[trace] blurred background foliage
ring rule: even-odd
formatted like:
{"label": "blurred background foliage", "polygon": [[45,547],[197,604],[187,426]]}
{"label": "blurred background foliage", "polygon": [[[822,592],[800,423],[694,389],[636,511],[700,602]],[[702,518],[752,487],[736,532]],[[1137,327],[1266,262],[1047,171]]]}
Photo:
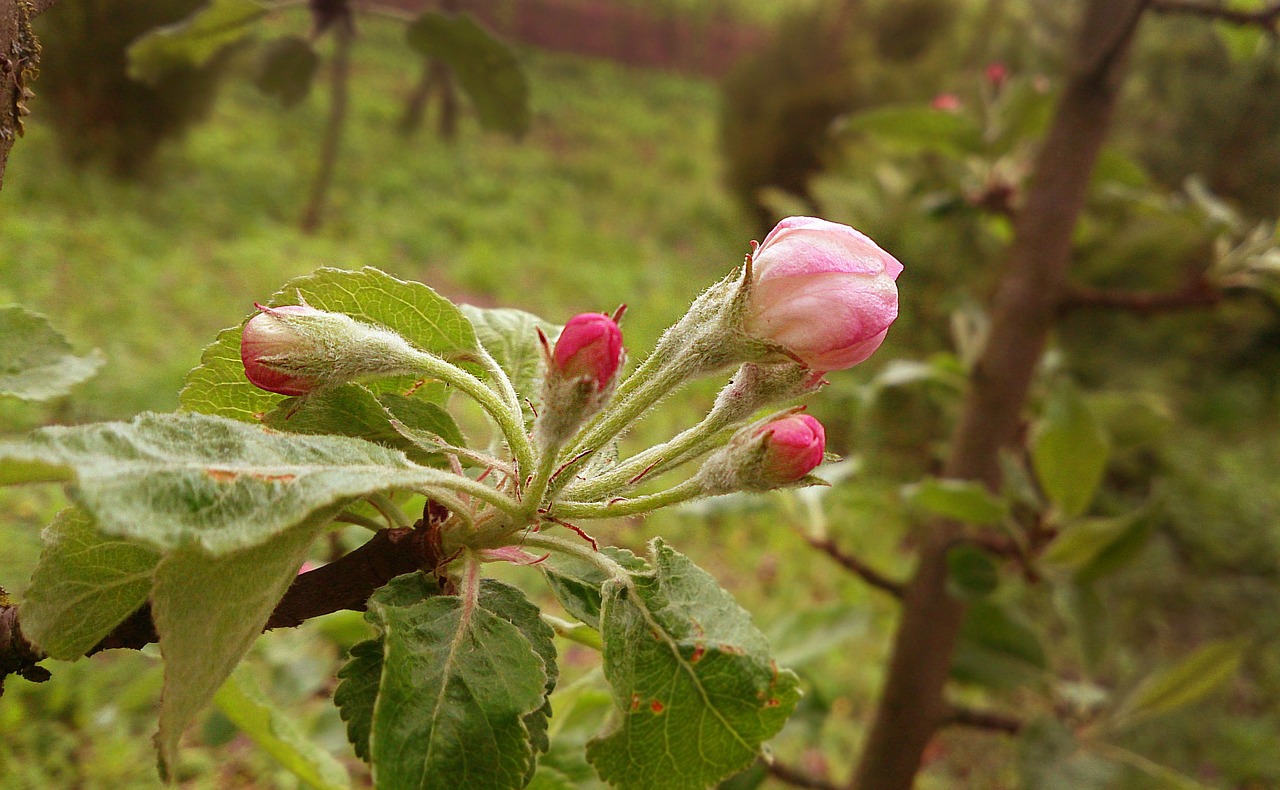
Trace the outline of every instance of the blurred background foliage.
{"label": "blurred background foliage", "polygon": [[[237,322],[285,280],[320,266],[372,266],[429,284],[458,301],[523,308],[554,320],[627,302],[626,337],[633,359],[781,215],[810,212],[859,227],[904,262],[901,318],[875,359],[839,375],[812,406],[847,465],[824,493],[726,500],[602,528],[616,544],[636,548],[661,533],[713,573],[751,610],[805,679],[808,696],[774,748],[788,763],[835,782],[847,775],[881,679],[897,605],[807,545],[826,538],[893,577],[907,577],[919,523],[940,506],[913,484],[936,470],[977,348],[1026,175],[1060,83],[1075,5],[1039,0],[611,3],[697,26],[728,18],[762,36],[720,79],[524,47],[518,51],[532,91],[530,131],[519,141],[481,130],[469,114],[457,139],[401,138],[396,128],[419,68],[397,21],[358,17],[347,134],[326,226],[311,236],[296,229],[327,109],[318,90],[287,110],[253,87],[260,63],[242,48],[149,90],[125,78],[122,49],[138,33],[181,17],[198,4],[63,0],[39,22],[47,56],[26,138],[14,152],[0,199],[0,298],[42,310],[82,348],[100,347],[110,359],[104,372],[52,407],[0,403],[3,431],[173,409],[183,376],[218,329]],[[1061,529],[1044,554],[1024,567],[981,555],[956,561],[959,591],[978,600],[961,644],[956,700],[1018,714],[1030,723],[1017,738],[954,727],[931,746],[920,787],[1280,787],[1280,300],[1268,269],[1280,199],[1280,59],[1274,42],[1195,19],[1146,19],[1131,77],[1077,237],[1076,277],[1082,286],[1168,292],[1205,269],[1225,295],[1215,307],[1148,315],[1082,308],[1065,316],[1034,390],[1029,436],[1057,424],[1065,392],[1079,393],[1077,430],[1099,438],[1101,482],[1078,514],[1052,513],[1030,475],[1005,493],[1015,527]],[[0,789],[155,787],[150,741],[159,664],[146,652],[55,665],[53,681],[37,686],[12,679],[0,704]],[[342,614],[261,640],[249,669],[269,697],[364,782],[330,703],[335,664],[365,626]],[[187,753],[184,787],[301,787],[222,712],[212,712]],[[61,494],[38,489],[0,492],[0,586],[20,596]],[[588,736],[604,711],[587,650],[569,646],[555,758],[566,775],[579,776],[571,744]],[[709,383],[647,418],[630,443],[656,441],[695,421],[715,395]],[[1134,706],[1159,681],[1187,693],[1140,716]],[[264,36],[305,31],[305,8],[267,19]],[[757,772],[735,780],[735,788],[770,782]],[[1103,734],[1110,752],[1077,746]],[[341,534],[316,557],[353,545]]]}

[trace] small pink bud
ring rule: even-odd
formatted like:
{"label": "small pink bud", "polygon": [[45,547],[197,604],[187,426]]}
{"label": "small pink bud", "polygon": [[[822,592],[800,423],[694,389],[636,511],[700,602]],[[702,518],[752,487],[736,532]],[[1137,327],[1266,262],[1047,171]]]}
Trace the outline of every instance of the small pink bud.
{"label": "small pink bud", "polygon": [[241,356],[246,376],[251,383],[264,390],[290,396],[306,395],[320,384],[317,378],[290,373],[272,364],[273,360],[287,359],[300,347],[308,343],[278,315],[321,315],[321,311],[304,305],[288,305],[274,308],[259,307],[261,312],[248,321],[243,330],[241,341]]}
{"label": "small pink bud", "polygon": [[765,448],[762,463],[764,474],[780,483],[794,482],[802,478],[822,463],[825,450],[825,431],[820,422],[808,414],[793,414],[770,422],[757,429],[756,434],[763,438]]}
{"label": "small pink bud", "polygon": [[1008,70],[1004,63],[996,61],[991,63],[986,66],[984,74],[986,82],[995,90],[999,90],[1007,80],[1009,75]]}
{"label": "small pink bud", "polygon": [[937,95],[931,100],[930,105],[933,109],[953,113],[958,113],[963,107],[963,103],[959,96],[953,93],[942,93]]}
{"label": "small pink bud", "polygon": [[866,360],[881,344],[898,313],[897,280],[903,265],[860,232],[848,226],[810,217],[791,217],[783,220],[771,231],[753,255],[753,280],[745,327],[747,334],[782,346],[799,361],[818,372],[846,369]]}
{"label": "small pink bud", "polygon": [[585,313],[573,317],[565,325],[556,343],[552,356],[552,364],[560,376],[567,380],[589,379],[598,391],[606,390],[611,384],[620,364],[622,356],[622,334],[617,324],[610,316],[600,313]]}

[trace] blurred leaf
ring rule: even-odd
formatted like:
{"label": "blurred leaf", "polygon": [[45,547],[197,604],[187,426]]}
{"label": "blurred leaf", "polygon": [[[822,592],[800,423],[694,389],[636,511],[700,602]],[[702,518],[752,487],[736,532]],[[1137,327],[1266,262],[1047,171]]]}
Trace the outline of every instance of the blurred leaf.
{"label": "blurred leaf", "polygon": [[65,395],[75,385],[92,377],[105,362],[103,355],[95,350],[84,356],[74,356],[70,343],[41,316],[18,305],[0,306],[0,396],[9,396],[29,401],[45,401]]}
{"label": "blurred leaf", "polygon": [[276,535],[264,542],[234,553],[214,557],[192,544],[168,553],[156,568],[151,611],[165,664],[157,740],[162,775],[171,776],[177,765],[177,751],[183,731],[214,695],[263,630],[271,614],[299,570],[315,537],[323,530],[333,512],[320,511],[306,521]]}
{"label": "blurred leaf", "polygon": [[1143,680],[1120,704],[1115,715],[1117,727],[1128,727],[1147,719],[1165,714],[1200,701],[1237,674],[1247,644],[1242,640],[1224,640],[1203,646],[1173,665],[1154,672]]}
{"label": "blurred leaf", "polygon": [[44,547],[19,611],[23,634],[55,659],[74,660],[82,656],[148,599],[152,584],[152,575],[160,557],[152,548],[99,534],[91,516],[78,508],[67,508],[60,513],[42,535]]}
{"label": "blurred leaf", "polygon": [[1042,556],[1043,561],[1066,568],[1076,573],[1085,572],[1106,549],[1124,538],[1126,534],[1139,520],[1139,513],[1117,517],[1081,519],[1070,523],[1049,543]]}
{"label": "blurred leaf", "polygon": [[[225,554],[264,543],[322,513],[369,494],[396,489],[421,489],[426,475],[442,474],[411,464],[403,454],[362,440],[336,436],[300,437],[218,417],[187,413],[142,415],[129,422],[39,429],[22,442],[0,443],[0,481],[17,477],[50,480],[75,480],[74,499],[96,518],[100,533],[142,541],[163,550],[198,547],[212,554]],[[34,470],[27,459],[43,460]]]}
{"label": "blurred leaf", "polygon": [[1147,447],[1167,434],[1175,421],[1167,400],[1158,393],[1150,392],[1102,392],[1093,394],[1088,398],[1089,406],[1103,425],[1106,432],[1118,448],[1140,448]]}
{"label": "blurred leaf", "polygon": [[128,49],[128,73],[131,78],[154,86],[170,71],[177,68],[202,66],[224,48],[241,40],[251,33],[250,25],[268,13],[268,8],[255,0],[211,0],[208,4],[178,23],[154,29],[133,42]]}
{"label": "blurred leaf", "polygon": [[837,603],[819,607],[808,607],[795,610],[773,624],[769,631],[769,641],[775,650],[775,659],[779,664],[795,669],[823,656],[846,642],[866,633],[870,620],[870,614],[864,606]]}
{"label": "blurred leaf", "polygon": [[841,134],[867,134],[896,148],[910,152],[937,150],[956,155],[981,151],[981,131],[975,122],[965,114],[945,111],[917,105],[902,105],[872,109],[846,116],[838,122],[837,132]]}
{"label": "blurred leaf", "polygon": [[1101,151],[1093,176],[1094,183],[1104,184],[1110,182],[1133,188],[1142,188],[1149,184],[1150,178],[1142,164],[1127,152],[1111,145]]}
{"label": "blurred leaf", "polygon": [[1025,790],[1113,790],[1119,767],[1109,761],[1085,750],[1066,726],[1049,716],[1042,716],[1027,724],[1019,735],[1018,761]]}
{"label": "blurred leaf", "polygon": [[518,137],[527,132],[530,124],[529,89],[527,78],[512,48],[492,34],[465,13],[455,16],[429,10],[409,25],[406,32],[409,45],[424,56],[437,59],[447,64],[475,105],[482,128],[502,132]]}
{"label": "blurred leaf", "polygon": [[989,602],[976,602],[967,610],[951,669],[951,676],[959,681],[1000,689],[1013,688],[1037,682],[1049,664],[1039,636],[1021,620],[997,604]]}
{"label": "blurred leaf", "polygon": [[1056,387],[1050,396],[1043,415],[1034,427],[1031,442],[1032,462],[1042,488],[1050,500],[1065,517],[1072,518],[1081,515],[1091,503],[1105,471],[1109,454],[1108,438],[1074,387],[1065,383]]}
{"label": "blurred leaf", "polygon": [[[360,321],[393,330],[417,348],[448,358],[465,357],[479,347],[473,328],[459,308],[427,286],[416,282],[402,281],[370,266],[357,271],[324,268],[289,281],[265,303],[275,306],[304,302],[317,309],[344,313]],[[283,396],[257,388],[246,380],[240,352],[242,325],[221,331],[213,344],[204,349],[200,365],[188,374],[179,398],[183,409],[255,422],[281,402]],[[423,385],[412,377],[392,377],[369,382],[365,385],[375,393],[412,391]]]}
{"label": "blurred leaf", "polygon": [[266,45],[262,54],[254,80],[255,86],[263,93],[278,99],[283,106],[292,107],[306,98],[309,93],[319,65],[319,56],[306,39],[295,35],[277,38]]}
{"label": "blurred leaf", "polygon": [[1125,764],[1137,769],[1158,782],[1158,787],[1174,790],[1208,790],[1207,786],[1166,766],[1158,764],[1147,758],[1113,744],[1095,742],[1088,745],[1090,749],[1115,762]]}
{"label": "blurred leaf", "polygon": [[995,561],[988,553],[978,546],[968,543],[963,543],[953,547],[947,552],[948,578],[948,586],[952,593],[965,600],[977,600],[988,596],[997,589],[999,582],[999,572]]}
{"label": "blurred leaf", "polygon": [[981,483],[952,479],[942,479],[929,477],[919,482],[902,487],[902,496],[909,505],[925,510],[932,515],[971,524],[990,525],[1002,523],[1007,513],[1007,506],[994,496]]}
{"label": "blurred leaf", "polygon": [[[530,313],[514,309],[498,308],[481,308],[470,305],[461,305],[462,312],[471,321],[479,341],[510,378],[517,393],[535,409],[540,408],[545,364],[541,344],[538,338],[539,328],[553,344],[562,328],[549,323]],[[533,418],[527,404],[522,402],[527,422]]]}
{"label": "blurred leaf", "polygon": [[240,671],[232,674],[214,696],[214,703],[241,731],[294,775],[315,790],[342,790],[351,786],[351,779],[345,768],[327,751],[301,733],[294,722],[295,715],[282,712],[268,702],[248,673]]}
{"label": "blurred leaf", "polygon": [[587,744],[587,757],[605,781],[623,790],[700,790],[748,767],[759,755],[763,743],[780,731],[800,697],[796,675],[776,665],[766,640],[746,613],[706,572],[656,538],[651,543],[653,570],[606,582],[600,618],[604,642],[603,665],[613,696],[617,716],[608,730]]}
{"label": "blurred leaf", "polygon": [[909,386],[920,383],[935,383],[953,390],[961,390],[966,380],[966,373],[963,365],[956,356],[948,353],[938,353],[933,355],[926,361],[904,360],[890,360],[872,380],[871,385],[878,389]]}
{"label": "blurred leaf", "polygon": [[1106,655],[1110,636],[1110,616],[1093,583],[1074,580],[1056,589],[1062,604],[1073,623],[1085,669],[1091,675],[1096,676]]}
{"label": "blurred leaf", "polygon": [[526,786],[526,790],[577,790],[578,786],[570,777],[556,769],[539,763],[530,783]]}
{"label": "blurred leaf", "polygon": [[1089,583],[1119,570],[1134,560],[1146,545],[1152,532],[1153,522],[1146,514],[1139,514],[1126,529],[1119,534],[1116,539],[1105,546],[1086,564],[1077,570],[1075,577],[1078,582]]}

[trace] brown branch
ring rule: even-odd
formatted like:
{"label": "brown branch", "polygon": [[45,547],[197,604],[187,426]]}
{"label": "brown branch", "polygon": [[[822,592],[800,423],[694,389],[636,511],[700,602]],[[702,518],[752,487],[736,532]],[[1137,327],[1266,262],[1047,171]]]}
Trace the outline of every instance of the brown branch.
{"label": "brown branch", "polygon": [[812,790],[837,790],[837,785],[826,780],[811,776],[778,761],[762,761],[761,763],[769,775],[778,780],[794,787],[805,788]]}
{"label": "brown branch", "polygon": [[[363,611],[369,595],[395,577],[419,569],[436,567],[440,558],[439,549],[430,538],[430,530],[421,527],[382,530],[362,546],[331,563],[300,575],[290,586],[268,620],[264,630],[295,627],[309,619],[341,610]],[[10,673],[27,677],[44,671],[35,664],[47,657],[21,634],[17,605],[0,605],[0,679]],[[133,613],[85,655],[91,655],[107,649],[138,649],[158,639],[148,603]]]}
{"label": "brown branch", "polygon": [[834,560],[843,568],[858,576],[869,585],[901,600],[905,589],[904,584],[893,579],[871,567],[860,559],[843,551],[829,538],[808,537],[808,543]]}
{"label": "brown branch", "polygon": [[1020,719],[996,712],[986,711],[981,711],[958,706],[954,706],[942,723],[945,726],[958,726],[1002,732],[1012,735],[1018,734],[1026,724]]}
{"label": "brown branch", "polygon": [[1280,1],[1253,11],[1230,8],[1226,6],[1200,2],[1189,2],[1185,0],[1152,0],[1151,9],[1159,13],[1176,13],[1192,15],[1242,26],[1256,26],[1273,33],[1277,33],[1277,24],[1280,20]]}
{"label": "brown branch", "polygon": [[1162,313],[1215,307],[1223,301],[1224,293],[1201,273],[1197,272],[1189,277],[1183,287],[1169,291],[1125,291],[1076,286],[1068,288],[1059,302],[1058,309],[1060,315],[1084,309],[1103,309],[1124,311],[1146,316]]}
{"label": "brown branch", "polygon": [[319,164],[308,201],[301,220],[301,229],[308,234],[318,230],[321,224],[334,178],[349,110],[349,95],[351,68],[351,49],[354,36],[354,29],[348,24],[338,24],[333,27],[335,40],[330,77],[330,106],[320,153]]}

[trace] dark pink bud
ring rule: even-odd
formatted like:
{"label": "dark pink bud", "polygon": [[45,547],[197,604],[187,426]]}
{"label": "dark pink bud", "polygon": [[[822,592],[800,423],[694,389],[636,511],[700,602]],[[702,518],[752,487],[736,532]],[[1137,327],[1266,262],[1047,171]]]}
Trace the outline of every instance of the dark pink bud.
{"label": "dark pink bud", "polygon": [[1008,78],[1008,70],[1004,63],[996,61],[988,64],[985,70],[985,78],[987,82],[993,89],[998,90],[1004,85]]}
{"label": "dark pink bud", "polygon": [[953,93],[939,93],[931,100],[930,105],[933,109],[946,112],[957,113],[961,111],[963,107],[963,103],[959,96]]}
{"label": "dark pink bud", "polygon": [[597,390],[605,390],[610,386],[621,362],[622,354],[622,336],[618,325],[610,316],[600,313],[587,313],[575,316],[566,323],[556,343],[552,356],[552,364],[558,374],[565,379],[572,380],[587,378],[593,382]]}
{"label": "dark pink bud", "polygon": [[825,431],[820,422],[808,414],[794,414],[771,421],[757,429],[756,435],[762,437],[765,447],[762,463],[762,473],[770,479],[779,483],[793,482],[802,478],[823,462],[825,448]]}
{"label": "dark pink bud", "polygon": [[304,305],[288,305],[274,308],[259,307],[262,311],[247,322],[243,330],[241,341],[241,356],[246,376],[251,383],[264,390],[290,396],[306,395],[320,384],[317,379],[288,372],[275,363],[289,359],[302,346],[308,343],[278,315],[321,315],[321,311]]}

